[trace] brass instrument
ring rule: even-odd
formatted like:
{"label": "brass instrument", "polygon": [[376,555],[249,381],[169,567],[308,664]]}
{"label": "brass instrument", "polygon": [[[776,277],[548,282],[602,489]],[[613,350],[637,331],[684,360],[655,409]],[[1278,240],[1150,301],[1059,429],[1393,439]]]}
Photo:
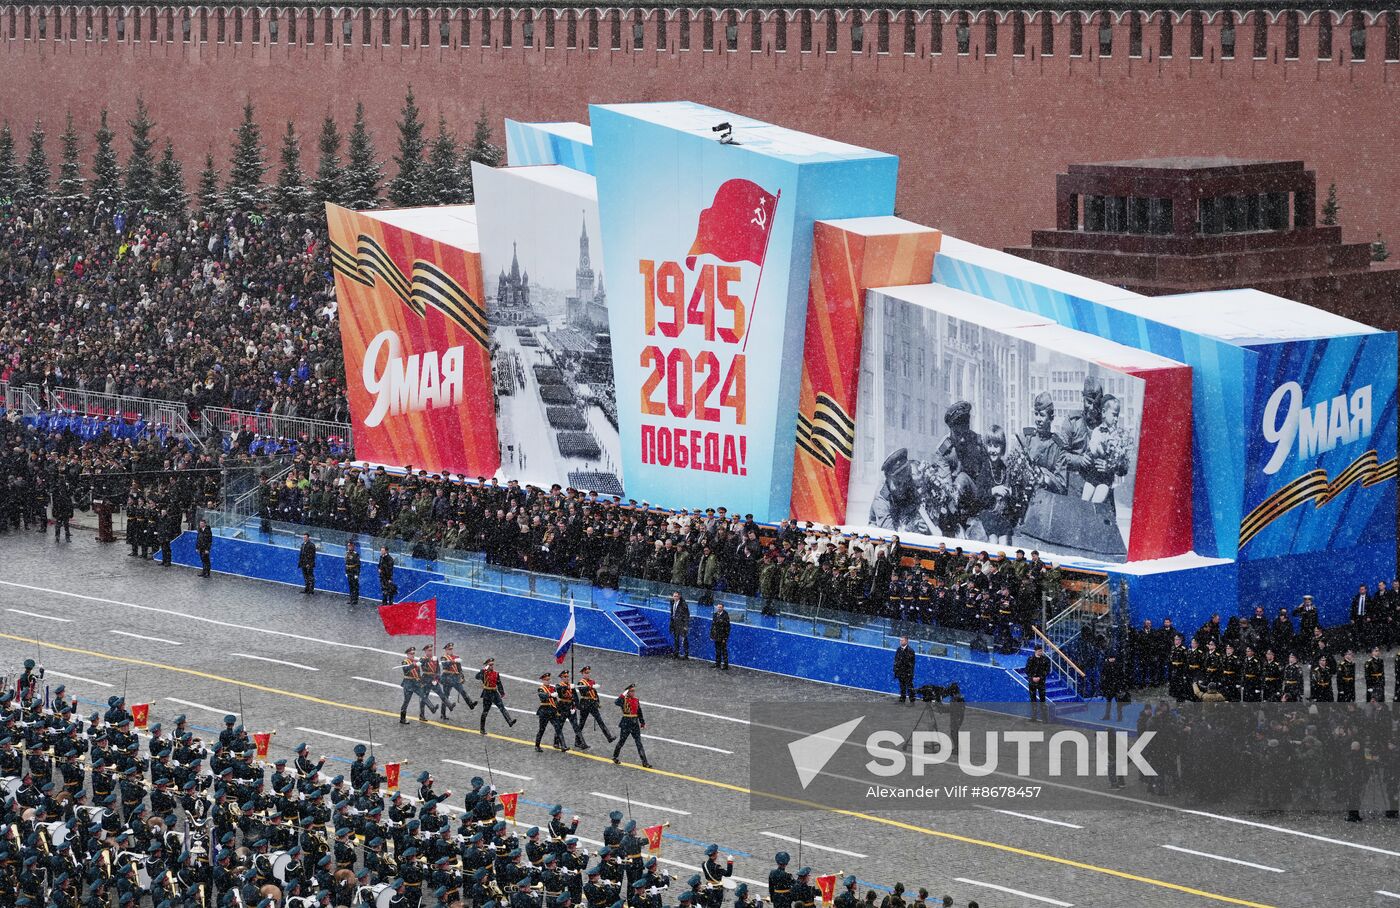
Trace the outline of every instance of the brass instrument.
{"label": "brass instrument", "polygon": [[112,881],[112,860],[110,848],[104,847],[100,849],[99,858],[99,865],[102,879],[106,882]]}
{"label": "brass instrument", "polygon": [[51,856],[52,852],[49,834],[48,830],[46,826],[40,825],[36,831],[39,850],[46,858]]}
{"label": "brass instrument", "polygon": [[200,908],[209,908],[207,894],[205,884],[199,883],[197,889],[197,900]]}

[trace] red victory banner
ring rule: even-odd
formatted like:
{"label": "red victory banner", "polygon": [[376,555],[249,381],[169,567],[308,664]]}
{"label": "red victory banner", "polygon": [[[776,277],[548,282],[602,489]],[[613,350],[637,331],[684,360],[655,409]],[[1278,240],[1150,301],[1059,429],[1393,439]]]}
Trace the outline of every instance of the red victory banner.
{"label": "red victory banner", "polygon": [[401,763],[386,763],[384,767],[385,773],[385,781],[386,785],[389,790],[397,790],[399,786]]}
{"label": "red victory banner", "polygon": [[700,213],[696,235],[686,259],[686,267],[694,270],[696,257],[707,253],[728,263],[746,261],[761,266],[765,257],[778,196],[768,192],[754,182],[744,179],[730,179],[719,186],[711,206]]}
{"label": "red victory banner", "polygon": [[663,833],[664,829],[668,827],[670,823],[665,823],[654,826],[645,828],[644,831],[647,841],[648,851],[654,853],[660,851],[662,847]]}
{"label": "red victory banner", "polygon": [[132,721],[134,726],[139,729],[144,729],[148,727],[149,712],[150,704],[133,704],[131,708]]}
{"label": "red victory banner", "polygon": [[271,740],[273,732],[263,732],[259,733],[254,733],[253,738],[255,746],[255,754],[258,759],[266,759],[269,753]]}
{"label": "red victory banner", "polygon": [[817,876],[816,883],[821,895],[822,903],[830,905],[834,900],[837,881],[837,874]]}
{"label": "red victory banner", "polygon": [[436,636],[436,601],[435,597],[421,602],[405,602],[379,606],[379,614],[386,633],[392,636],[405,635]]}
{"label": "red victory banner", "polygon": [[514,822],[516,817],[520,792],[503,793],[500,797],[500,801],[504,817]]}

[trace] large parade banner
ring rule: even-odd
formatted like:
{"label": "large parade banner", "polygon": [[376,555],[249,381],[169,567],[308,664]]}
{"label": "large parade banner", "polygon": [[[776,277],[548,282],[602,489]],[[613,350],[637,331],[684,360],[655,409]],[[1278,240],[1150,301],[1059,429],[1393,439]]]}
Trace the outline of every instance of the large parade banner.
{"label": "large parade banner", "polygon": [[483,308],[479,257],[474,248],[476,228],[472,209],[466,206],[367,213],[326,205],[347,383],[357,457],[366,461],[477,476],[494,473],[499,466],[488,332]]}
{"label": "large parade banner", "polygon": [[532,166],[495,169],[475,163],[473,175],[488,319],[493,349],[502,476],[546,488],[555,483],[603,494],[622,495],[621,456],[596,186],[592,176],[564,166]]}
{"label": "large parade banner", "polygon": [[898,161],[891,156],[795,132],[692,103],[672,103],[592,106],[590,116],[610,299],[609,306],[624,480],[628,496],[673,507],[720,503],[761,520],[781,520],[789,514],[797,416],[813,224],[817,219],[891,214]]}

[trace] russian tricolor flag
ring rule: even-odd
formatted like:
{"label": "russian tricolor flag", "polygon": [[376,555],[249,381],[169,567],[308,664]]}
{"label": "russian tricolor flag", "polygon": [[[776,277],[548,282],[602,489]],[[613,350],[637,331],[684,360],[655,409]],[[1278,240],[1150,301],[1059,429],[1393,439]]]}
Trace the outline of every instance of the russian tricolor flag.
{"label": "russian tricolor flag", "polygon": [[560,636],[556,646],[555,657],[557,665],[563,663],[574,642],[576,629],[574,604],[571,600],[568,621]]}

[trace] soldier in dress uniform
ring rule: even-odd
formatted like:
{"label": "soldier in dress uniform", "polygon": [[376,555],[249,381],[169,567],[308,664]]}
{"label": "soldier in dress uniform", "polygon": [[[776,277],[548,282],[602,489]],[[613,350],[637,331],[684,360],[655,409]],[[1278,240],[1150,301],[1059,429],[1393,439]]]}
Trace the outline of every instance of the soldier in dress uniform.
{"label": "soldier in dress uniform", "polygon": [[1380,647],[1373,645],[1370,655],[1364,666],[1364,671],[1367,702],[1373,702],[1382,703],[1386,701],[1385,680],[1385,669]]}
{"label": "soldier in dress uniform", "polygon": [[643,766],[650,768],[641,739],[640,730],[647,727],[639,699],[636,695],[635,684],[629,684],[615,700],[615,704],[623,711],[619,726],[619,735],[614,749],[613,760],[615,764],[620,763],[620,753],[628,738],[632,738]]}
{"label": "soldier in dress uniform", "polygon": [[1274,649],[1268,648],[1265,652],[1264,662],[1261,667],[1261,677],[1263,689],[1263,698],[1265,702],[1278,702],[1282,699],[1283,685],[1283,665],[1277,661]]}
{"label": "soldier in dress uniform", "polygon": [[1241,673],[1240,658],[1236,655],[1233,643],[1225,643],[1225,650],[1220,663],[1220,679],[1221,689],[1227,700],[1233,702],[1238,702],[1241,697],[1240,689]]}
{"label": "soldier in dress uniform", "polygon": [[405,651],[405,656],[401,664],[401,685],[403,692],[400,714],[400,724],[407,724],[407,710],[413,698],[417,697],[419,701],[419,721],[426,721],[425,708],[436,714],[437,710],[436,706],[427,702],[427,693],[424,689],[421,670],[415,647],[408,647]]}
{"label": "soldier in dress uniform", "polygon": [[508,714],[504,705],[504,692],[500,676],[495,667],[495,658],[487,658],[482,667],[474,676],[481,685],[481,700],[480,733],[484,735],[486,720],[492,706],[496,706],[508,725],[513,727],[517,722]]}
{"label": "soldier in dress uniform", "polygon": [[1337,664],[1336,689],[1336,702],[1356,702],[1356,681],[1357,667],[1353,650],[1349,648],[1344,653],[1342,660]]}
{"label": "soldier in dress uniform", "polygon": [[195,547],[201,562],[201,577],[209,578],[211,571],[211,556],[213,541],[213,533],[207,521],[201,518],[196,536]]}
{"label": "soldier in dress uniform", "polygon": [[768,879],[768,891],[773,908],[793,908],[793,888],[795,881],[791,874],[787,871],[787,866],[790,862],[790,856],[786,851],[781,851],[776,854],[774,859],[776,866],[770,873]]}
{"label": "soldier in dress uniform", "polygon": [[362,568],[362,560],[358,545],[354,539],[347,541],[345,556],[345,571],[349,595],[348,604],[353,606],[358,604],[360,596],[360,576]]}
{"label": "soldier in dress uniform", "polygon": [[602,719],[599,707],[599,696],[596,682],[591,675],[591,667],[586,665],[579,672],[580,676],[575,684],[578,709],[578,727],[580,734],[586,729],[590,716],[594,720],[597,726],[602,732],[609,744],[614,742],[614,737]]}
{"label": "soldier in dress uniform", "polygon": [[443,702],[447,703],[455,690],[470,709],[474,709],[478,703],[471,698],[464,686],[464,672],[460,660],[456,655],[454,643],[450,642],[443,646],[442,654],[439,659],[439,679],[443,696]]}
{"label": "soldier in dress uniform", "polygon": [[394,581],[394,575],[395,561],[389,552],[387,546],[382,546],[378,563],[378,575],[381,591],[381,605],[387,605],[392,604],[397,592],[397,587]]}
{"label": "soldier in dress uniform", "polygon": [[1029,693],[1031,705],[1031,721],[1049,722],[1049,709],[1046,700],[1047,679],[1051,669],[1050,660],[1045,656],[1043,646],[1037,644],[1031,657],[1026,660],[1025,671],[1029,685]]}
{"label": "soldier in dress uniform", "polygon": [[536,713],[539,723],[535,743],[535,752],[544,752],[541,744],[546,728],[553,727],[553,746],[561,752],[567,752],[568,748],[564,740],[562,730],[562,719],[559,713],[554,687],[551,683],[551,673],[545,672],[540,677],[540,684],[537,688],[538,705]]}
{"label": "soldier in dress uniform", "polygon": [[718,844],[710,843],[705,850],[706,857],[701,869],[703,884],[701,895],[701,904],[706,908],[721,908],[724,900],[724,879],[733,875],[734,864],[732,856],[726,855],[723,865],[718,860]]}
{"label": "soldier in dress uniform", "polygon": [[1245,649],[1245,655],[1241,663],[1241,682],[1242,698],[1244,702],[1260,702],[1263,694],[1263,687],[1262,664],[1257,657],[1253,646],[1247,645]]}
{"label": "soldier in dress uniform", "polygon": [[572,728],[574,736],[574,747],[587,752],[589,748],[582,735],[575,690],[568,671],[561,670],[554,688],[561,729],[566,722]]}
{"label": "soldier in dress uniform", "polygon": [[419,660],[424,696],[433,695],[437,696],[444,719],[451,709],[441,685],[440,674],[440,663],[434,652],[433,644],[429,643],[424,646],[422,655]]}
{"label": "soldier in dress uniform", "polygon": [[1317,663],[1311,671],[1311,699],[1315,702],[1335,702],[1332,667],[1324,655],[1318,658]]}
{"label": "soldier in dress uniform", "polygon": [[1174,634],[1173,645],[1168,661],[1168,685],[1169,695],[1175,698],[1179,704],[1190,697],[1189,679],[1187,677],[1187,662],[1188,652],[1181,634]]}
{"label": "soldier in dress uniform", "polygon": [[857,878],[853,875],[846,875],[842,881],[842,891],[834,897],[833,908],[860,908],[860,900],[857,894]]}
{"label": "soldier in dress uniform", "polygon": [[1285,702],[1301,702],[1303,691],[1303,666],[1299,664],[1297,652],[1289,652],[1288,657],[1288,662],[1283,671],[1283,679],[1281,691],[1281,699]]}

